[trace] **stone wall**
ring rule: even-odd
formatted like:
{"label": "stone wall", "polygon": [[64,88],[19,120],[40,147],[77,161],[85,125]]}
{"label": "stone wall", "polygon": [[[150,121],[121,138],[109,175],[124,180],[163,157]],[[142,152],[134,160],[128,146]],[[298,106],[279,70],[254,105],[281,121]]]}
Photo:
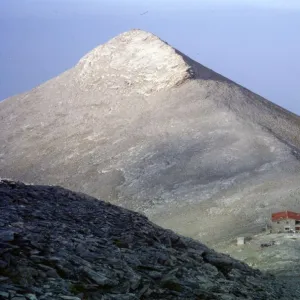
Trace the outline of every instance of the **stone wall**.
{"label": "stone wall", "polygon": [[272,223],[272,231],[275,232],[284,232],[289,231],[284,229],[289,228],[295,231],[295,220],[291,219],[280,219],[282,220],[274,221]]}

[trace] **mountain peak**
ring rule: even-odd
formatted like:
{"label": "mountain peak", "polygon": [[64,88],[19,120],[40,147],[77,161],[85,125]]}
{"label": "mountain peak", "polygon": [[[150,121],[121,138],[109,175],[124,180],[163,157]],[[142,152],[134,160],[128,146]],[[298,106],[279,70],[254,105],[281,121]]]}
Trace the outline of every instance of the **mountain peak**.
{"label": "mountain peak", "polygon": [[292,114],[194,61],[152,34],[139,30],[132,30],[118,36],[87,54],[75,67],[29,92],[13,97],[0,103],[0,176],[43,184],[57,184],[101,198],[145,214],[160,225],[215,245],[231,239],[261,231],[273,210],[280,211],[287,207],[291,210],[299,211],[300,149],[300,118]]}
{"label": "mountain peak", "polygon": [[122,88],[128,91],[136,91],[141,94],[148,95],[156,91],[167,88],[177,86],[189,79],[194,78],[195,74],[192,66],[186,62],[182,54],[153,34],[142,30],[135,29],[123,33],[117,36],[106,43],[95,48],[81,59],[76,67],[79,71],[79,75],[78,79],[82,85],[90,87],[94,85],[98,85],[101,81],[109,81],[112,86],[116,78],[118,82],[118,86],[120,86],[120,78],[123,84]]}

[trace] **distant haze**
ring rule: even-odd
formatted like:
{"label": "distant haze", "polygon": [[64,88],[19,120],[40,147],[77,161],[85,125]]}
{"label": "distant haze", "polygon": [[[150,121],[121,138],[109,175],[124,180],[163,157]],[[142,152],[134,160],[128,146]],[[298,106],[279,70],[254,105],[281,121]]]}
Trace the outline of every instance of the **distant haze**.
{"label": "distant haze", "polygon": [[133,28],[139,28],[153,32],[192,58],[274,102],[300,115],[300,87],[299,83],[300,73],[300,37],[299,33],[300,23],[300,1],[238,1],[234,0],[192,1],[158,1],[84,0],[42,0],[0,0],[0,100],[28,90],[70,68],[84,55],[93,48],[120,33]]}

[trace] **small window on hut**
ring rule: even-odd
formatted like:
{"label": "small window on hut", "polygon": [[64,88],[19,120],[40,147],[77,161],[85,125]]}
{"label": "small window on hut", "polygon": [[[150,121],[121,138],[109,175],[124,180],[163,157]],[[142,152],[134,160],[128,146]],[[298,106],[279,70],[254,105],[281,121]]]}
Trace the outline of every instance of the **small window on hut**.
{"label": "small window on hut", "polygon": [[300,224],[300,220],[296,220],[295,224]]}

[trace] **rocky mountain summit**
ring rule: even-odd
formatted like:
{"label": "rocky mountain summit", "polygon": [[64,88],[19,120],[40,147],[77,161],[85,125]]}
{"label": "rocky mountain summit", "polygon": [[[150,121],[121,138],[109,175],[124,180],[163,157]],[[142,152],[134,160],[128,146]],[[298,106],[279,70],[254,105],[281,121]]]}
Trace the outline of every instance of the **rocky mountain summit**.
{"label": "rocky mountain summit", "polygon": [[299,292],[289,289],[283,283],[225,255],[215,252],[199,242],[175,234],[152,223],[144,216],[139,214],[80,193],[76,193],[57,186],[47,186],[29,185],[8,180],[0,180],[0,299],[11,300],[81,300],[92,300],[175,299],[222,300],[245,299],[257,300],[270,299],[299,299]]}
{"label": "rocky mountain summit", "polygon": [[286,210],[300,211],[300,118],[191,59],[153,34],[140,30],[130,30],[97,47],[83,57],[74,67],[30,91],[5,100],[0,103],[0,176],[31,183],[62,186],[69,189],[82,192],[128,209],[144,213],[151,221],[182,234],[198,239],[210,245],[248,234],[258,234],[269,219],[272,212]]}

